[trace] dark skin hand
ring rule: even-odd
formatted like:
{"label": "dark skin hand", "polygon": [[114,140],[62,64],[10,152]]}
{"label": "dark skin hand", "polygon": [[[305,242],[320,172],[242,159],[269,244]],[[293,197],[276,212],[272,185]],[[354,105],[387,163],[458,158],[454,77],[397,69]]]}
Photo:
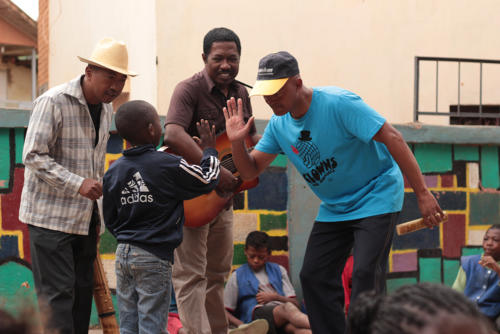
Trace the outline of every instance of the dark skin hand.
{"label": "dark skin hand", "polygon": [[295,298],[293,298],[282,296],[277,293],[271,292],[258,292],[256,296],[258,303],[264,305],[272,301],[276,301],[283,302],[283,303],[290,302],[297,306],[297,307],[301,307],[300,306],[298,302]]}
{"label": "dark skin hand", "polygon": [[480,260],[478,263],[482,266],[486,268],[490,269],[494,271],[498,274],[500,275],[500,267],[493,257],[488,255],[484,255]]}
{"label": "dark skin hand", "polygon": [[198,145],[203,150],[209,147],[214,148],[216,147],[215,125],[210,126],[208,120],[201,119],[200,122],[197,122],[196,125],[200,137],[193,137],[193,139]]}
{"label": "dark skin hand", "polygon": [[79,194],[91,200],[96,200],[102,196],[102,183],[101,183],[96,180],[88,178],[85,178],[79,190]]}

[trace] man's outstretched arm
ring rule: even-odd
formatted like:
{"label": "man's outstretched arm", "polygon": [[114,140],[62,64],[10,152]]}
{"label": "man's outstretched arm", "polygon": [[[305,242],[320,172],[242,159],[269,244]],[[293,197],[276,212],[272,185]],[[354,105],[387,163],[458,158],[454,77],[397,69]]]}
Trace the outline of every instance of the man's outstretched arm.
{"label": "man's outstretched arm", "polygon": [[422,174],[415,158],[413,154],[404,140],[401,134],[393,127],[389,123],[385,122],[381,128],[373,138],[376,141],[384,143],[406,177],[414,191],[417,197],[419,208],[425,223],[430,227],[438,225],[444,216],[444,214],[435,198],[429,190],[426,185]]}
{"label": "man's outstretched arm", "polygon": [[278,154],[271,154],[255,150],[249,153],[248,152],[245,143],[245,139],[248,135],[253,124],[254,120],[253,115],[245,125],[243,117],[243,111],[242,100],[238,99],[237,104],[235,99],[231,98],[227,103],[227,108],[222,109],[226,120],[226,132],[229,140],[231,141],[232,147],[233,160],[239,172],[242,179],[252,179],[259,175],[264,169],[268,167]]}

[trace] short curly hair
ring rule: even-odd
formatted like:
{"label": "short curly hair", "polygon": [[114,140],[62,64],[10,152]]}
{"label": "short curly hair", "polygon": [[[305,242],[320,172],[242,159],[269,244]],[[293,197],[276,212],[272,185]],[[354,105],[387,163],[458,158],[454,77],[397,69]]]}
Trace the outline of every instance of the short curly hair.
{"label": "short curly hair", "polygon": [[241,46],[239,37],[232,30],[222,27],[218,27],[220,28],[215,28],[209,31],[205,36],[203,42],[203,51],[206,56],[210,53],[213,42],[234,42],[237,48],[238,54],[241,55]]}

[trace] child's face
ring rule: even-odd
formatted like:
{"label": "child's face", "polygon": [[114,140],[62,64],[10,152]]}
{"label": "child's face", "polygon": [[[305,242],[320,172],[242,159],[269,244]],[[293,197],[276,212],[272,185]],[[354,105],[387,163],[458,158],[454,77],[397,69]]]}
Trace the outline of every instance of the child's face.
{"label": "child's face", "polygon": [[248,264],[252,270],[256,271],[260,271],[264,266],[269,256],[269,252],[267,248],[266,247],[262,247],[257,249],[256,248],[252,246],[248,246],[245,250],[245,256],[246,254]]}
{"label": "child's face", "polygon": [[500,261],[500,229],[489,229],[484,236],[483,243],[484,255],[488,255],[493,257],[496,261]]}

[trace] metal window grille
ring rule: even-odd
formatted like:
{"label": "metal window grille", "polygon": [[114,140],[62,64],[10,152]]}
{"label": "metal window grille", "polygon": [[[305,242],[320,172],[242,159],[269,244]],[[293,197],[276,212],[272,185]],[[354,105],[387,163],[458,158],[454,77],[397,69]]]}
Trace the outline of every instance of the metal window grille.
{"label": "metal window grille", "polygon": [[[447,116],[451,119],[471,118],[478,119],[496,119],[492,121],[498,125],[500,117],[498,106],[488,106],[483,104],[483,64],[500,64],[500,60],[479,59],[461,58],[433,57],[427,57],[415,56],[414,91],[414,121],[418,121],[420,115],[443,116]],[[439,85],[439,62],[453,62],[457,63],[458,78],[457,87],[458,93],[457,104],[450,107],[450,112],[438,111],[439,93],[438,89]],[[420,69],[420,62],[427,61],[435,62],[436,78],[435,82],[436,86],[435,99],[435,111],[423,111],[419,109],[419,91]],[[461,63],[474,63],[479,64],[479,105],[475,106],[461,104],[460,98],[461,94]]]}

